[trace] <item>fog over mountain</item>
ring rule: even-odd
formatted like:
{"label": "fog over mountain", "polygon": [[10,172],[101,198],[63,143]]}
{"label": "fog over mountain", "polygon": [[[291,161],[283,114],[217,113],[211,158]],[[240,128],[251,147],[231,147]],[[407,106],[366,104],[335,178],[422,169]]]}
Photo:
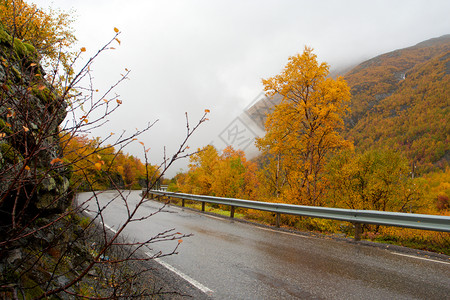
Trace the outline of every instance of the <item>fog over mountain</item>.
{"label": "fog over mountain", "polygon": [[[320,61],[326,61],[340,73],[348,67],[386,52],[410,46],[422,41],[449,33],[450,21],[448,17],[450,1],[315,1],[126,1],[75,1],[63,0],[57,1],[33,0],[40,7],[51,5],[65,10],[74,9],[77,16],[73,25],[79,42],[73,49],[86,47],[88,51],[83,55],[84,61],[113,36],[113,27],[120,28],[121,45],[103,55],[93,68],[95,76],[94,83],[100,90],[109,87],[126,68],[131,69],[130,79],[115,90],[124,101],[120,109],[111,119],[108,125],[91,134],[97,136],[125,130],[130,133],[150,121],[159,120],[153,130],[140,139],[153,150],[149,152],[152,164],[162,160],[164,145],[168,154],[174,151],[186,133],[185,112],[189,113],[189,120],[193,123],[202,115],[205,108],[210,110],[209,122],[205,123],[189,143],[192,150],[212,142],[219,148],[226,145],[230,127],[236,129],[236,118],[244,119],[249,116],[244,113],[257,99],[262,90],[261,78],[277,75],[286,63],[289,56],[302,52],[305,45],[313,47]],[[127,151],[142,158],[141,145],[128,146]],[[168,175],[172,176],[181,169],[187,170],[187,161],[175,165]],[[254,136],[263,134],[258,125],[250,128]],[[250,142],[248,149],[253,149]]]}

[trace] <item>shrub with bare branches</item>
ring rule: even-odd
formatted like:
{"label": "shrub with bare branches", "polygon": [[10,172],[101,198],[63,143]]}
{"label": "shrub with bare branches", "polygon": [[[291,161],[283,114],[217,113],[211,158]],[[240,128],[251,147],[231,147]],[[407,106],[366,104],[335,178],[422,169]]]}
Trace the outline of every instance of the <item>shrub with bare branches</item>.
{"label": "shrub with bare branches", "polygon": [[[91,67],[97,57],[110,49],[120,33],[116,28],[113,38],[81,67],[79,72],[71,73],[85,49],[74,55],[70,67],[59,70],[56,65],[55,70],[46,73],[40,63],[41,54],[33,46],[18,39],[0,24],[0,267],[0,298],[32,298],[41,299],[54,295],[65,298],[77,296],[95,299],[115,298],[121,296],[153,296],[163,292],[159,288],[139,285],[136,280],[147,269],[139,265],[139,261],[176,253],[179,243],[168,253],[157,253],[152,257],[140,257],[136,252],[157,242],[180,239],[187,236],[170,229],[138,242],[125,241],[120,235],[129,224],[151,218],[157,211],[142,216],[138,212],[146,200],[147,194],[175,161],[190,155],[186,142],[206,119],[207,111],[192,129],[186,116],[187,132],[177,151],[169,157],[164,157],[154,173],[151,168],[146,168],[146,186],[139,201],[130,203],[127,195],[116,185],[111,173],[105,173],[116,191],[116,197],[106,204],[100,202],[95,191],[81,200],[76,201],[77,184],[70,184],[70,175],[75,171],[85,175],[83,180],[92,190],[95,186],[87,172],[89,165],[95,166],[96,162],[88,159],[106,148],[117,149],[117,153],[139,136],[153,127],[155,123],[150,123],[142,129],[130,134],[123,133],[114,138],[110,136],[98,140],[97,147],[92,148],[88,153],[81,151],[70,160],[65,159],[68,143],[75,138],[105,124],[107,117],[119,108],[121,102],[112,92],[116,86],[126,79],[129,71],[123,75],[103,93],[98,93],[92,84]],[[103,216],[106,206],[114,201],[121,201],[127,216],[115,233],[108,232]],[[90,219],[80,213],[89,208],[96,207]],[[147,153],[144,149],[146,167],[148,163]],[[84,160],[88,160],[88,164],[76,164]]]}

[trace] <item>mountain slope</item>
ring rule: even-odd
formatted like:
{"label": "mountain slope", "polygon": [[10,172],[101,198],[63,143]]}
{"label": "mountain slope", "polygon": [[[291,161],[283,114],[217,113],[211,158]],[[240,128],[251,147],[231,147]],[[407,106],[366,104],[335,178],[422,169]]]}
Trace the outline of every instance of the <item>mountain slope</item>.
{"label": "mountain slope", "polygon": [[351,88],[352,96],[352,112],[347,121],[347,137],[354,140],[357,149],[364,150],[375,147],[388,147],[397,149],[405,153],[409,158],[428,170],[431,166],[445,167],[450,159],[450,127],[449,123],[450,111],[450,35],[446,35],[439,38],[429,40],[408,48],[398,50],[378,56],[359,65],[353,69],[344,76]]}

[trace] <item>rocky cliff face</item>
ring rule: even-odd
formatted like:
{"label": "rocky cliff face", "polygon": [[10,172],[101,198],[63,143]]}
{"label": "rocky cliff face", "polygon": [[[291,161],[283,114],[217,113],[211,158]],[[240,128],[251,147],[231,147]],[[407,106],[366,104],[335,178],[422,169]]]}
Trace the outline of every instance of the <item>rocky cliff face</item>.
{"label": "rocky cliff face", "polygon": [[[6,32],[0,24],[0,299],[71,299],[88,297],[115,298],[127,293],[135,296],[148,293],[150,285],[148,279],[140,280],[147,267],[134,264],[132,257],[137,249],[130,248],[129,244],[109,233],[105,226],[98,225],[96,221],[79,214],[82,204],[72,205],[69,183],[71,172],[69,166],[80,159],[78,155],[72,160],[62,158],[61,142],[65,138],[59,127],[72,107],[66,101],[45,78],[45,74],[39,63],[39,56],[33,46],[16,39]],[[115,179],[118,185],[124,185],[122,177],[118,175]],[[160,293],[160,289],[155,286],[155,293]],[[78,148],[72,151],[83,153]]]}
{"label": "rocky cliff face", "polygon": [[44,80],[45,75],[38,62],[38,55],[32,46],[13,38],[0,27],[0,171],[0,185],[1,231],[9,230],[8,226],[14,223],[21,223],[33,215],[45,215],[50,213],[65,210],[67,203],[65,195],[69,187],[68,174],[67,170],[58,166],[54,159],[59,158],[59,133],[58,126],[64,119],[66,115],[66,103],[59,98],[53,87]]}
{"label": "rocky cliff face", "polygon": [[21,262],[25,254],[24,247],[29,246],[31,237],[36,238],[34,232],[58,218],[58,214],[66,210],[71,201],[68,196],[70,171],[61,164],[58,127],[66,115],[66,102],[58,96],[55,90],[44,78],[45,74],[39,63],[39,57],[33,46],[15,39],[5,31],[0,23],[0,238],[0,267],[4,276],[7,270],[19,270],[13,267]]}

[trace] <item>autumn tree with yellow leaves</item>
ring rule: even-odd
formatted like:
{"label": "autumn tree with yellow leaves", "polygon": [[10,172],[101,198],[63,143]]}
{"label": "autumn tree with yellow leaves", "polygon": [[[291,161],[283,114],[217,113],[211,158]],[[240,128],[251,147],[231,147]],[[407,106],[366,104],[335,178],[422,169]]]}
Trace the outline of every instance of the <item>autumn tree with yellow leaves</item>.
{"label": "autumn tree with yellow leaves", "polygon": [[327,206],[355,209],[403,212],[418,212],[425,205],[419,201],[423,198],[424,183],[422,178],[412,179],[409,173],[410,167],[407,160],[398,152],[386,149],[375,149],[361,153],[355,153],[352,151],[343,151],[329,160],[326,167],[328,182],[328,196],[329,202]]}
{"label": "autumn tree with yellow leaves", "polygon": [[215,196],[225,197],[247,199],[254,199],[256,196],[257,188],[258,184],[256,174],[256,163],[246,160],[245,153],[241,150],[235,150],[230,146],[229,146],[223,150],[218,162],[218,166],[216,170],[212,187],[213,192]]}
{"label": "autumn tree with yellow leaves", "polygon": [[323,175],[323,168],[328,155],[338,149],[352,147],[351,143],[342,138],[339,131],[343,126],[343,117],[348,109],[347,105],[350,99],[350,89],[342,78],[335,80],[327,77],[329,73],[329,65],[325,63],[319,63],[312,49],[306,46],[303,53],[290,57],[287,64],[279,75],[263,80],[264,87],[268,96],[281,95],[283,100],[268,117],[266,124],[266,136],[258,138],[256,144],[266,157],[267,161],[261,177],[274,195],[282,198],[282,202],[309,205],[322,205],[321,196],[324,188]]}
{"label": "autumn tree with yellow leaves", "polygon": [[0,0],[0,22],[3,26],[14,38],[30,45],[35,49],[42,59],[41,62],[42,66],[48,71],[52,81],[57,80],[56,75],[58,69],[62,69],[62,74],[66,75],[74,75],[71,67],[72,59],[76,54],[67,50],[77,40],[71,27],[74,20],[70,13],[49,8],[45,11],[34,4],[28,3],[22,0]]}
{"label": "autumn tree with yellow leaves", "polygon": [[72,173],[70,181],[72,187],[78,191],[101,190],[105,190],[111,188],[141,189],[146,187],[146,183],[153,178],[146,179],[148,174],[150,177],[157,177],[161,174],[158,170],[158,166],[143,162],[138,158],[125,153],[121,150],[117,151],[112,145],[101,145],[101,138],[90,138],[86,135],[72,136],[63,135],[60,143],[64,160],[71,165]]}
{"label": "autumn tree with yellow leaves", "polygon": [[189,171],[184,174],[178,174],[176,177],[176,190],[186,193],[205,195],[211,195],[221,197],[252,199],[256,197],[258,185],[256,173],[257,167],[255,163],[247,160],[245,154],[242,150],[235,150],[230,146],[224,149],[221,154],[211,145],[207,145],[190,157]]}

